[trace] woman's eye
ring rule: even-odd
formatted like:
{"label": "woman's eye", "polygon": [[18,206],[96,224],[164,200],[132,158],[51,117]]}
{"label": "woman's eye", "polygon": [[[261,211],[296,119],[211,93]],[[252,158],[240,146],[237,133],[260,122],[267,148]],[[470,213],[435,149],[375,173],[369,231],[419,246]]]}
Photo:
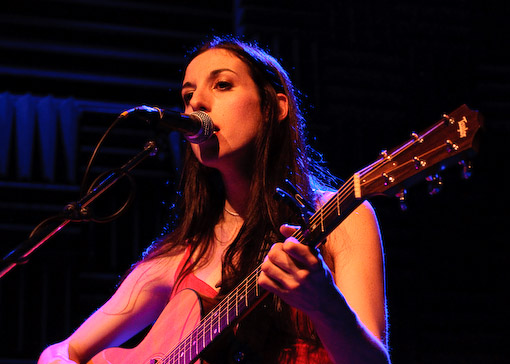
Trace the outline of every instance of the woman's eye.
{"label": "woman's eye", "polygon": [[232,87],[231,83],[230,83],[226,81],[218,81],[215,86],[218,89],[223,90],[227,90],[231,88]]}
{"label": "woman's eye", "polygon": [[182,97],[185,104],[188,104],[191,99],[193,95],[193,93],[191,92],[187,92],[189,93],[185,93]]}

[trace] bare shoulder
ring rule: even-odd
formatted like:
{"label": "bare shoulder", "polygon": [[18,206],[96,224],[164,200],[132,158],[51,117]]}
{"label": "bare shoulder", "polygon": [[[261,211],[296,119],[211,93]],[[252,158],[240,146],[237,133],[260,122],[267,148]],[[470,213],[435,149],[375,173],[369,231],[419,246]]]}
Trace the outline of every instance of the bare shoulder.
{"label": "bare shoulder", "polygon": [[156,290],[160,293],[170,294],[174,284],[174,279],[176,275],[178,267],[185,253],[183,251],[173,255],[160,257],[138,263],[128,275],[122,284],[133,286],[133,288],[137,286],[141,289]]}
{"label": "bare shoulder", "polygon": [[[332,259],[341,255],[345,257],[357,250],[366,252],[372,249],[377,250],[381,250],[381,239],[376,214],[372,206],[368,201],[364,201],[351,213],[345,219],[328,237],[324,250],[324,254],[328,256],[327,258]],[[327,191],[322,194],[321,204],[326,203],[335,193]]]}

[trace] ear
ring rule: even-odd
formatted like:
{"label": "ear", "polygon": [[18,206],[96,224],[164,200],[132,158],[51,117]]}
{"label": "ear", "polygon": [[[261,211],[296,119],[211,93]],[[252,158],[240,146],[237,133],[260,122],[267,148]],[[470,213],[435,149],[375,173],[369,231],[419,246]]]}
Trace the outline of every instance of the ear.
{"label": "ear", "polygon": [[289,105],[288,104],[288,98],[285,94],[281,93],[277,93],[277,97],[279,108],[278,122],[283,120],[287,117]]}

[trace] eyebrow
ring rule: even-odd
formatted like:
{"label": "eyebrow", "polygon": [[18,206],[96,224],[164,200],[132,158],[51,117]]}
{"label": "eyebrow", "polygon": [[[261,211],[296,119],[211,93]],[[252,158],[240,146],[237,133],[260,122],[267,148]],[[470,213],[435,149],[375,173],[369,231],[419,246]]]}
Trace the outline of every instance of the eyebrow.
{"label": "eyebrow", "polygon": [[[222,69],[217,69],[210,72],[209,77],[209,78],[213,78],[219,74],[223,72],[229,72],[233,73],[237,75],[237,72],[233,71],[232,69],[226,68],[220,68]],[[183,89],[189,87],[193,87],[193,84],[190,82],[185,82],[182,86],[181,88]]]}

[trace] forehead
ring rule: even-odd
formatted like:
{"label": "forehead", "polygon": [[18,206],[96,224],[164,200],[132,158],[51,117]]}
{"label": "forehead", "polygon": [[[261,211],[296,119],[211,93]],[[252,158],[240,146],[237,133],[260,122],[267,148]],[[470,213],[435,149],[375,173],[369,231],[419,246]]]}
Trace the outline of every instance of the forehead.
{"label": "forehead", "polygon": [[249,68],[244,62],[233,53],[224,49],[210,49],[196,56],[187,66],[184,79],[201,75],[205,76],[217,70],[224,69],[229,69],[239,74],[249,74]]}

